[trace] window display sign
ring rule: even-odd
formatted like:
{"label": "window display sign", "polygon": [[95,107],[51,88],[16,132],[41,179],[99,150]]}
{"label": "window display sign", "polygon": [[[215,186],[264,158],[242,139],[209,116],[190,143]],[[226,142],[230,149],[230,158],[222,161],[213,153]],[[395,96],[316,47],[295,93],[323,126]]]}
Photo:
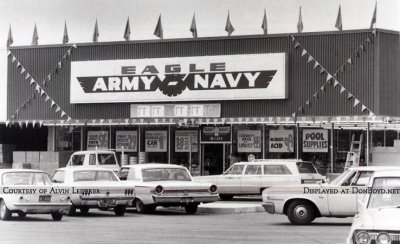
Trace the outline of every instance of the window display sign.
{"label": "window display sign", "polygon": [[237,137],[238,136],[237,140],[238,150],[239,153],[256,152],[261,152],[262,143],[261,136],[261,130],[239,130],[238,133]]}
{"label": "window display sign", "polygon": [[270,130],[269,133],[270,136],[269,141],[269,151],[272,152],[294,152],[294,134],[293,130]]}
{"label": "window display sign", "polygon": [[328,152],[328,130],[320,129],[310,129],[306,130],[303,130],[303,152]]}
{"label": "window display sign", "polygon": [[226,126],[222,127],[215,126],[212,126],[208,127],[203,127],[201,131],[201,143],[230,143],[231,141],[231,127]]}
{"label": "window display sign", "polygon": [[146,131],[145,134],[145,151],[148,152],[167,152],[167,131]]}
{"label": "window display sign", "polygon": [[132,152],[137,152],[137,131],[116,131],[116,139],[115,137],[116,143],[116,149],[117,151]]}
{"label": "window display sign", "polygon": [[108,149],[109,142],[108,135],[108,131],[88,131],[87,136],[87,150],[106,149]]}
{"label": "window display sign", "polygon": [[190,152],[190,145],[191,147],[191,152],[198,152],[198,131],[194,130],[182,130],[178,131],[179,130],[175,131],[175,152]]}

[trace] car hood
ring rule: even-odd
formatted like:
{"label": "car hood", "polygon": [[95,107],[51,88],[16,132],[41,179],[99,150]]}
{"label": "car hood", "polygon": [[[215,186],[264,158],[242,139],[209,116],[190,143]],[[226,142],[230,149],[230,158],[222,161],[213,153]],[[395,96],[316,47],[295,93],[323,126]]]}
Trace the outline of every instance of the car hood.
{"label": "car hood", "polygon": [[385,208],[377,209],[365,209],[355,216],[353,222],[352,229],[367,229],[372,230],[370,229],[381,230],[400,230],[400,221],[398,221],[400,218],[400,208]]}

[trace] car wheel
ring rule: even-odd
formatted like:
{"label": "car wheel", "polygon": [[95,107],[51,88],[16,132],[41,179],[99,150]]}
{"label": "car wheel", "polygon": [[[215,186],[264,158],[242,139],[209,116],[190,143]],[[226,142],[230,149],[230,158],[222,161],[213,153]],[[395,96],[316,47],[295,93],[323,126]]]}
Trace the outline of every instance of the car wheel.
{"label": "car wheel", "polygon": [[219,196],[221,200],[225,201],[229,201],[233,199],[233,195],[221,194]]}
{"label": "car wheel", "polygon": [[52,214],[51,212],[52,219],[55,221],[60,221],[61,220],[63,216],[62,213],[58,212],[53,212]]}
{"label": "car wheel", "polygon": [[313,206],[309,203],[302,201],[295,201],[291,203],[290,202],[287,213],[288,218],[292,224],[299,225],[306,225],[311,223],[315,218],[315,210]]}
{"label": "car wheel", "polygon": [[18,217],[21,218],[25,218],[27,214],[24,212],[18,212]]}
{"label": "car wheel", "polygon": [[118,216],[124,216],[124,215],[126,211],[126,206],[122,205],[116,205],[118,206],[114,207],[114,211],[117,217]]}
{"label": "car wheel", "polygon": [[71,205],[68,213],[68,216],[75,216],[76,214],[76,208],[73,204],[72,207]]}
{"label": "car wheel", "polygon": [[7,207],[4,201],[5,200],[1,200],[0,205],[0,219],[4,221],[5,221],[10,219],[12,214],[10,210]]}
{"label": "car wheel", "polygon": [[194,214],[196,213],[198,208],[198,204],[197,203],[195,204],[189,204],[185,206],[185,210],[187,214]]}
{"label": "car wheel", "polygon": [[151,205],[145,205],[140,199],[136,199],[135,204],[137,213],[149,213],[155,210],[155,207]]}
{"label": "car wheel", "polygon": [[89,207],[85,206],[81,206],[83,207],[80,207],[80,212],[83,214],[87,214],[89,211]]}

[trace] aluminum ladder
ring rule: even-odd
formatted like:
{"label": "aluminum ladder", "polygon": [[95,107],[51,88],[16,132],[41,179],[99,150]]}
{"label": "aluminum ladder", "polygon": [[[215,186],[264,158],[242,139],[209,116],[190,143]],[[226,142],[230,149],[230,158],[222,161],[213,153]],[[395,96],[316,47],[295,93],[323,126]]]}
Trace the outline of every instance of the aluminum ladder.
{"label": "aluminum ladder", "polygon": [[360,135],[360,137],[359,141],[355,141],[355,134],[353,134],[351,143],[350,150],[347,154],[344,170],[346,170],[351,167],[355,167],[359,166],[360,158],[362,150],[363,140],[363,134]]}

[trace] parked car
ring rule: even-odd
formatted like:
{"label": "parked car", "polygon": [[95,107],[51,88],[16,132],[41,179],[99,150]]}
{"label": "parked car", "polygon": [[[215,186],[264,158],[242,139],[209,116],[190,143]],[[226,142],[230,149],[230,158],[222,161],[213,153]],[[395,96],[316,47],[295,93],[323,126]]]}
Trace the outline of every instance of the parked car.
{"label": "parked car", "polygon": [[360,199],[360,212],[354,218],[347,240],[347,244],[368,244],[372,243],[381,244],[394,244],[400,242],[400,188],[400,170],[392,170],[388,171],[376,172],[372,178],[369,185],[371,192],[364,197]]}
{"label": "parked car", "polygon": [[91,151],[82,151],[74,152],[71,156],[67,164],[67,166],[84,166],[88,167],[93,166],[104,168],[111,169],[115,172],[118,172],[120,167],[117,160],[115,152],[111,151],[103,150],[95,150]]}
{"label": "parked car", "polygon": [[273,214],[284,214],[288,216],[289,221],[293,224],[302,225],[311,223],[316,217],[350,217],[355,215],[357,211],[357,197],[358,193],[354,187],[365,187],[368,183],[373,173],[377,171],[399,169],[400,167],[376,166],[364,167],[356,167],[350,168],[336,178],[328,184],[307,184],[295,186],[277,186],[266,189],[263,193],[263,206],[268,213]]}
{"label": "parked car", "polygon": [[123,216],[126,210],[126,206],[135,199],[134,187],[128,187],[122,182],[120,182],[118,178],[112,170],[93,167],[67,167],[63,168],[57,169],[51,179],[53,183],[61,186],[72,187],[71,200],[72,205],[70,208],[69,215],[73,215],[76,213],[76,209],[79,208],[81,213],[88,213],[90,208],[97,208],[104,210],[113,209],[117,216]]}
{"label": "parked car", "polygon": [[135,205],[138,213],[144,213],[154,211],[157,206],[169,207],[172,206],[183,206],[188,214],[192,214],[196,213],[200,203],[207,203],[217,201],[218,199],[217,187],[211,183],[207,183],[193,182],[192,178],[188,170],[183,166],[168,164],[152,164],[146,164],[128,165],[121,167],[119,175],[120,179],[125,181],[135,187],[136,193]]}
{"label": "parked car", "polygon": [[[71,205],[69,196],[66,194],[56,194],[50,193],[52,186],[49,176],[43,172],[44,171],[24,169],[0,169],[0,187],[3,189],[0,193],[0,218],[2,221],[11,219],[13,213],[17,213],[19,217],[23,218],[28,214],[51,214],[53,220],[58,221],[62,219],[63,213],[68,211]],[[39,189],[46,190],[46,194],[39,193]]]}
{"label": "parked car", "polygon": [[221,175],[204,176],[194,177],[195,181],[204,182],[211,182],[217,186],[220,197],[223,200],[231,200],[234,196],[243,195],[261,195],[263,190],[272,186],[285,184],[290,185],[304,183],[309,183],[325,181],[327,178],[319,174],[311,162],[308,162],[296,160],[268,160],[257,160],[250,162],[239,162],[234,164]]}

